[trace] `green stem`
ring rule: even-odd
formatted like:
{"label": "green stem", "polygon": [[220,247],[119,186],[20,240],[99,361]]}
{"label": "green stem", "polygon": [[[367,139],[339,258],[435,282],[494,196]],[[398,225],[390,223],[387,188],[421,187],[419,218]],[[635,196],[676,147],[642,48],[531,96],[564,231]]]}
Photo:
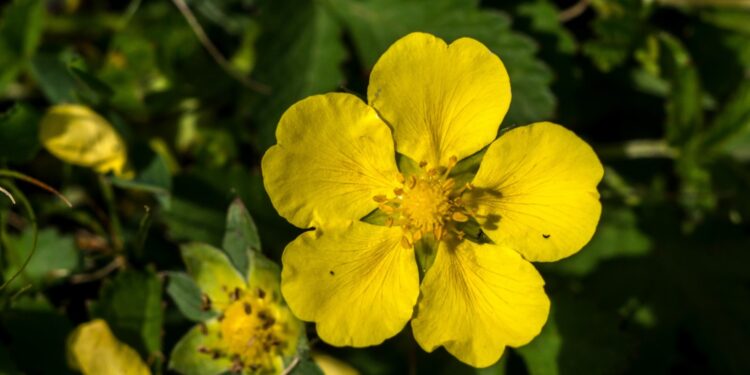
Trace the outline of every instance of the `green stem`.
{"label": "green stem", "polygon": [[98,179],[101,191],[106,204],[109,215],[109,226],[113,247],[116,252],[120,252],[123,248],[122,231],[121,226],[117,212],[113,189],[111,183],[102,175],[98,175]]}

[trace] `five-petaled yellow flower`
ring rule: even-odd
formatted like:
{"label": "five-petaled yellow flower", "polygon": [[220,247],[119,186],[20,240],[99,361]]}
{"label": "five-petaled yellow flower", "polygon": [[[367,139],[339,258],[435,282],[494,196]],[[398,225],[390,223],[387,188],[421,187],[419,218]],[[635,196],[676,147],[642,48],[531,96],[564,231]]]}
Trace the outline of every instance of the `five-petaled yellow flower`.
{"label": "five-petaled yellow flower", "polygon": [[[410,319],[415,340],[428,352],[441,345],[463,362],[482,368],[498,361],[506,346],[517,347],[527,343],[539,333],[547,318],[550,303],[543,289],[544,281],[529,261],[555,261],[577,252],[591,239],[602,211],[596,187],[604,172],[594,150],[570,131],[549,122],[514,128],[495,140],[511,98],[509,78],[501,60],[475,39],[462,38],[449,45],[430,34],[412,33],[393,44],[374,66],[370,79],[367,104],[352,95],[337,93],[309,97],[293,105],[282,117],[277,129],[277,144],[266,153],[262,162],[265,186],[277,211],[297,227],[316,229],[303,233],[286,248],[283,256],[282,291],[292,311],[303,320],[316,322],[319,336],[330,344],[360,347],[378,344],[399,332]],[[452,170],[457,162],[487,147],[480,166],[469,183],[458,183]],[[408,171],[397,167],[396,151],[420,166]],[[381,226],[361,220],[372,213],[387,217]],[[480,236],[469,236],[467,228],[480,226]],[[417,257],[425,271],[421,283]]]}

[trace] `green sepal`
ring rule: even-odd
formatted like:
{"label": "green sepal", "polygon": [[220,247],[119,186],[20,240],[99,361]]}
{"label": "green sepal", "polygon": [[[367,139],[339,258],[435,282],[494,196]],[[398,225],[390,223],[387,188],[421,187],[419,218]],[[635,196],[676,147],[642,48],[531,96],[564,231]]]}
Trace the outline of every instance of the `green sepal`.
{"label": "green sepal", "polygon": [[210,353],[200,352],[200,348],[212,348],[218,346],[218,335],[219,323],[214,320],[203,326],[197,326],[193,328],[181,338],[172,351],[168,365],[169,369],[184,375],[209,375],[222,374],[230,370],[232,363],[230,358],[226,356],[216,358]]}
{"label": "green sepal", "polygon": [[210,245],[201,243],[191,243],[181,246],[182,256],[187,268],[188,273],[193,279],[201,290],[204,293],[211,299],[211,308],[218,304],[225,306],[230,302],[229,293],[236,288],[243,290],[247,287],[244,279],[240,273],[234,268],[229,259],[224,252]]}
{"label": "green sepal", "polygon": [[215,312],[205,310],[201,299],[201,291],[195,281],[186,274],[182,272],[168,272],[168,285],[166,290],[175,303],[180,312],[187,318],[193,321],[200,322],[208,320],[216,316]]}
{"label": "green sepal", "polygon": [[253,220],[242,201],[239,198],[234,200],[228,210],[226,222],[226,230],[223,239],[223,249],[227,254],[236,268],[245,276],[250,269],[250,260],[247,252],[261,252],[261,244],[257,228]]}

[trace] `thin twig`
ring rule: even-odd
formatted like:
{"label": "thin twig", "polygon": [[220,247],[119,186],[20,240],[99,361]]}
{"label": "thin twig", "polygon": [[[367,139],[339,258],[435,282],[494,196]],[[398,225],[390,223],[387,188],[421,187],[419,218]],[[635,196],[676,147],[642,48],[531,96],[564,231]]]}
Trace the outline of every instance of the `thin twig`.
{"label": "thin twig", "polygon": [[295,356],[290,364],[283,370],[282,375],[289,375],[299,363],[300,362],[300,358],[299,356]]}
{"label": "thin twig", "polygon": [[3,176],[13,178],[27,182],[37,186],[53,194],[63,201],[67,205],[72,208],[72,203],[63,195],[60,192],[46,184],[32,177],[22,174],[18,172],[7,170],[0,170],[0,176]]}
{"label": "thin twig", "polygon": [[182,14],[201,43],[214,60],[230,75],[241,83],[246,87],[257,92],[265,94],[269,94],[271,90],[269,86],[250,80],[241,73],[234,69],[229,62],[210,39],[184,0],[172,0],[175,5]]}
{"label": "thin twig", "polygon": [[579,16],[588,8],[590,4],[590,0],[580,0],[575,4],[570,7],[563,10],[558,14],[558,18],[560,22],[567,22]]}
{"label": "thin twig", "polygon": [[71,284],[79,284],[93,281],[101,279],[105,277],[111,273],[125,265],[125,261],[124,257],[120,256],[116,256],[112,261],[105,266],[89,274],[85,274],[73,275],[70,279]]}
{"label": "thin twig", "polygon": [[2,193],[6,195],[11,201],[14,206],[16,203],[15,199],[14,198],[11,193],[6,190],[2,187],[0,185],[0,193]]}

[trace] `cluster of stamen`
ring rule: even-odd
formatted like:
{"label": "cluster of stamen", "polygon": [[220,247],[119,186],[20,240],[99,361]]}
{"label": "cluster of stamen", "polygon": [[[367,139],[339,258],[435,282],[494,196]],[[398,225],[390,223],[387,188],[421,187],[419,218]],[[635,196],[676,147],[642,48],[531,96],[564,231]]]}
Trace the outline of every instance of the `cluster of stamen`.
{"label": "cluster of stamen", "polygon": [[404,234],[401,241],[402,247],[409,248],[426,235],[431,234],[435,239],[440,240],[451,233],[461,239],[465,236],[456,224],[468,221],[471,215],[470,211],[465,207],[461,197],[466,189],[472,189],[471,183],[457,188],[454,179],[448,177],[458,159],[454,156],[450,158],[448,165],[444,167],[427,168],[427,162],[420,162],[420,173],[406,177],[399,173],[399,180],[402,186],[394,189],[392,198],[385,195],[378,195],[373,198],[378,204],[379,209],[387,215],[386,223],[389,227],[396,225],[402,228]]}
{"label": "cluster of stamen", "polygon": [[[203,346],[198,348],[199,352],[209,355],[214,359],[229,357],[232,362],[231,373],[241,373],[247,370],[254,372],[260,372],[272,371],[274,367],[274,359],[281,355],[288,344],[284,339],[288,334],[286,325],[279,321],[278,306],[263,289],[250,290],[244,291],[236,288],[227,292],[231,303],[219,316],[220,326],[219,332],[213,333],[219,335],[219,346],[211,348]],[[210,299],[204,294],[202,302],[210,307]],[[204,324],[201,328],[203,334],[208,335],[208,330]]]}

